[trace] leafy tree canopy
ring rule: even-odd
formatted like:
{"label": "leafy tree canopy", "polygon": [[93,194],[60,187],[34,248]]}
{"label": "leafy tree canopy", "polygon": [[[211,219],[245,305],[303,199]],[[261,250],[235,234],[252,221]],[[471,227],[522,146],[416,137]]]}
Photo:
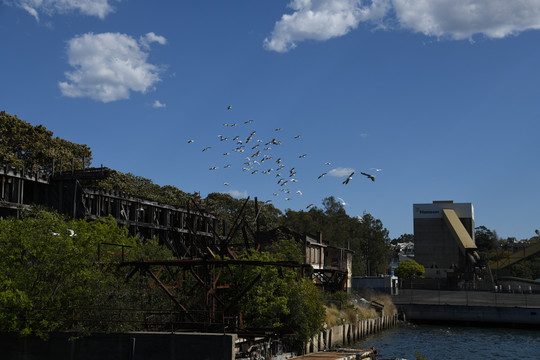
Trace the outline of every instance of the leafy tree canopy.
{"label": "leafy tree canopy", "polygon": [[35,170],[42,170],[49,171],[52,167],[53,159],[55,159],[55,166],[56,170],[60,169],[60,162],[62,162],[63,170],[70,170],[72,159],[76,168],[83,168],[83,158],[85,167],[91,165],[92,155],[90,148],[86,145],[80,145],[57,137],[53,139],[53,132],[48,130],[42,125],[34,126],[20,119],[15,115],[11,115],[2,110],[0,113],[0,132],[2,135],[0,138],[0,163],[22,168],[32,168]]}
{"label": "leafy tree canopy", "polygon": [[425,272],[425,268],[417,262],[413,260],[406,260],[401,262],[400,262],[394,273],[398,277],[402,279],[407,279],[422,278]]}
{"label": "leafy tree canopy", "polygon": [[[120,228],[112,217],[90,222],[83,220],[68,220],[58,214],[39,209],[19,219],[8,219],[0,221],[0,309],[0,331],[16,332],[23,335],[30,334],[44,335],[51,331],[64,330],[72,327],[65,324],[66,312],[74,308],[96,308],[106,306],[110,308],[131,308],[138,295],[124,281],[125,274],[119,273],[117,267],[110,267],[111,262],[120,262],[119,257],[98,260],[99,243],[112,243],[128,246],[126,254],[135,260],[147,256],[162,258],[171,258],[171,254],[167,249],[150,242],[141,245],[136,238],[129,236],[126,228]],[[117,247],[116,252],[121,253]]]}
{"label": "leafy tree canopy", "polygon": [[281,220],[282,225],[300,233],[315,234],[320,231],[325,241],[334,246],[349,248],[355,252],[353,259],[353,275],[372,275],[385,273],[391,254],[389,243],[388,231],[379,219],[375,219],[371,214],[365,213],[360,217],[350,217],[346,212],[342,204],[333,197],[328,197],[323,200],[324,209],[312,208],[308,211],[299,211],[287,210]]}
{"label": "leafy tree canopy", "polygon": [[189,201],[189,199],[197,199],[199,195],[186,193],[173,186],[169,185],[161,186],[153,183],[153,181],[149,179],[129,173],[122,173],[114,170],[109,177],[98,182],[97,185],[106,188],[121,191],[165,204],[185,207]]}
{"label": "leafy tree canopy", "polygon": [[414,235],[412,234],[403,234],[398,237],[399,238],[392,239],[391,244],[395,245],[399,243],[407,243],[411,242],[414,243]]}
{"label": "leafy tree canopy", "polygon": [[475,241],[479,251],[486,253],[496,248],[497,247],[498,237],[495,231],[489,229],[484,226],[479,226],[475,228]]}
{"label": "leafy tree canopy", "polygon": [[[270,327],[285,328],[295,331],[297,335],[297,340],[305,341],[321,330],[325,315],[325,310],[318,289],[309,278],[299,278],[299,270],[269,266],[254,267],[238,266],[231,266],[230,281],[239,289],[245,289],[248,284],[252,285],[236,306],[236,310],[242,313],[245,327]],[[243,260],[278,261],[288,257],[287,253],[253,252],[242,256]]]}

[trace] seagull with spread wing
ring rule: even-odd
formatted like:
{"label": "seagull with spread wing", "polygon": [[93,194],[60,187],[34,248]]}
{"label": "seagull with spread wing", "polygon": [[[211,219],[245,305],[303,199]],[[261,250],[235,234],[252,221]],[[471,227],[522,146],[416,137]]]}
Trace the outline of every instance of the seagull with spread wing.
{"label": "seagull with spread wing", "polygon": [[362,172],[361,173],[361,174],[367,177],[373,181],[375,181],[375,177],[372,175]]}
{"label": "seagull with spread wing", "polygon": [[349,182],[352,178],[355,172],[354,171],[341,183],[346,184],[350,183]]}

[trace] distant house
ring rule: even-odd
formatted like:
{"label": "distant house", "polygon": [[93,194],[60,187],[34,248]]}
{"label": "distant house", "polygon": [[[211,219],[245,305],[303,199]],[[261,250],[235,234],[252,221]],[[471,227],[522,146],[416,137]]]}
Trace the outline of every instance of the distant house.
{"label": "distant house", "polygon": [[309,234],[300,234],[284,227],[279,227],[262,235],[263,242],[262,247],[263,251],[278,235],[278,233],[293,238],[301,244],[304,256],[304,263],[312,266],[313,270],[312,277],[316,284],[330,291],[350,291],[352,282],[352,259],[354,252],[349,249],[332,246],[323,241],[322,233],[319,232],[316,236]]}

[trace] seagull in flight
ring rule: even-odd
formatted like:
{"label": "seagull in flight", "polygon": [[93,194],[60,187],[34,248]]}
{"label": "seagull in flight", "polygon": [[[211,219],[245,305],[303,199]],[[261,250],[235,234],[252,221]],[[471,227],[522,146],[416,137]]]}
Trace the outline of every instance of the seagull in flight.
{"label": "seagull in flight", "polygon": [[338,197],[336,198],[340,200],[340,204],[343,206],[345,206],[349,204],[345,202],[342,198]]}
{"label": "seagull in flight", "polygon": [[230,105],[229,105],[227,106],[227,110],[229,110],[233,107]]}
{"label": "seagull in flight", "polygon": [[327,173],[326,172],[318,176],[318,180],[319,179],[325,176]]}
{"label": "seagull in flight", "polygon": [[293,138],[298,139],[302,136],[298,135]]}
{"label": "seagull in flight", "polygon": [[362,172],[361,173],[361,174],[367,177],[373,181],[375,181],[375,177],[372,175]]}
{"label": "seagull in flight", "polygon": [[246,124],[247,124],[251,123],[255,120],[249,120],[247,121],[243,122]]}
{"label": "seagull in flight", "polygon": [[229,183],[228,182],[224,182],[223,185],[228,186],[229,186]]}
{"label": "seagull in flight", "polygon": [[209,168],[209,170],[215,170],[218,168],[216,167],[213,167]]}
{"label": "seagull in flight", "polygon": [[330,162],[326,162],[325,165],[331,165],[331,163]]}
{"label": "seagull in flight", "polygon": [[211,147],[207,147],[202,150],[203,152],[208,150],[212,148]]}
{"label": "seagull in flight", "polygon": [[306,209],[308,209],[314,206],[314,204],[311,204],[307,205]]}
{"label": "seagull in flight", "polygon": [[370,168],[370,170],[375,170],[377,172],[384,170],[382,169],[374,168]]}
{"label": "seagull in flight", "polygon": [[298,157],[300,158],[304,158],[308,155],[307,154],[303,154]]}
{"label": "seagull in flight", "polygon": [[345,184],[348,184],[355,172],[353,172],[347,177],[348,178],[341,183]]}
{"label": "seagull in flight", "polygon": [[188,143],[192,143],[195,141],[191,139],[190,140],[189,138]]}

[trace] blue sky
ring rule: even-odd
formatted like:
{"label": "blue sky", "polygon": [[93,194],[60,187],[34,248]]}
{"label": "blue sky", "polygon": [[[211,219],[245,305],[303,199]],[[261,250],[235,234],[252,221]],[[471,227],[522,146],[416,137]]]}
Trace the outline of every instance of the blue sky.
{"label": "blue sky", "polygon": [[[280,209],[302,210],[312,203],[320,207],[323,198],[331,196],[342,198],[351,217],[367,212],[380,219],[393,237],[413,232],[412,205],[441,199],[474,204],[476,223],[497,231],[500,237],[530,238],[540,226],[539,105],[540,1],[474,0],[340,0],[250,1],[36,0],[0,0],[1,87],[0,108],[35,125],[43,124],[57,136],[92,147],[95,164],[150,178],[159,185],[173,185],[187,192],[228,192],[236,196],[269,200]],[[296,179],[280,187],[278,173],[286,180]],[[346,186],[342,183],[353,170],[355,174]],[[374,182],[360,172],[376,176]],[[221,142],[218,135],[229,138]]]}

